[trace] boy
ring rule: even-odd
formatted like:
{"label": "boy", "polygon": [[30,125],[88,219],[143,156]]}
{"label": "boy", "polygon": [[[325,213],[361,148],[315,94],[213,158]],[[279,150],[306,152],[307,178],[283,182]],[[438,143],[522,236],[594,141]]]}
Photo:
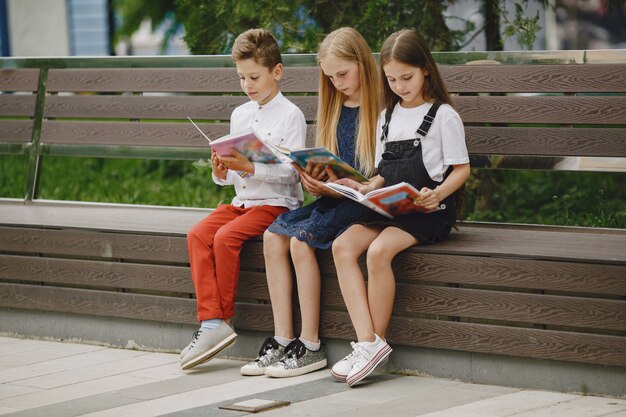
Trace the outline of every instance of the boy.
{"label": "boy", "polygon": [[[235,342],[237,336],[231,326],[234,313],[234,302],[239,272],[239,254],[245,241],[255,236],[261,235],[280,213],[297,208],[302,204],[303,196],[297,171],[289,163],[269,165],[251,162],[243,155],[233,150],[232,155],[219,157],[214,152],[211,159],[213,171],[212,180],[219,185],[235,185],[236,195],[231,204],[221,204],[213,213],[197,224],[188,233],[187,238],[192,277],[196,291],[198,320],[202,323],[200,329],[195,333],[191,342],[180,354],[181,369],[189,369],[210,359]],[[278,90],[283,71],[281,55],[275,38],[265,29],[251,29],[238,36],[233,46],[232,58],[236,65],[241,87],[251,100],[235,109],[231,115],[230,132],[235,133],[252,127],[264,141],[289,148],[300,148],[305,146],[306,124],[303,113]],[[243,178],[235,171],[242,171],[246,173]]]}

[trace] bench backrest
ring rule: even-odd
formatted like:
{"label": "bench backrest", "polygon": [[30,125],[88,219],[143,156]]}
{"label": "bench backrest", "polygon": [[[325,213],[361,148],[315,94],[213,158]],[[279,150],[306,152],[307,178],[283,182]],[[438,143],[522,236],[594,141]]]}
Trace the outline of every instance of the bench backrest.
{"label": "bench backrest", "polygon": [[[40,63],[41,69],[1,70],[0,88],[5,91],[22,91],[30,94],[0,94],[0,116],[15,118],[0,120],[0,153],[30,153],[31,161],[27,199],[35,198],[38,159],[44,155],[66,155],[90,157],[129,157],[175,159],[196,159],[209,156],[206,143],[186,120],[187,115],[201,122],[201,126],[211,138],[228,133],[228,121],[233,108],[248,100],[241,92],[233,65],[228,57],[74,59],[45,60]],[[625,158],[626,152],[626,50],[614,51],[580,51],[509,53],[436,53],[443,77],[466,126],[467,143],[474,167],[552,169],[560,163],[569,169],[625,170],[625,161],[601,160],[585,165],[572,158]],[[308,145],[313,145],[317,102],[318,70],[313,55],[286,55],[282,91],[302,109],[308,122]],[[1,65],[37,66],[37,61],[3,60]],[[37,93],[38,84],[44,90]]]}

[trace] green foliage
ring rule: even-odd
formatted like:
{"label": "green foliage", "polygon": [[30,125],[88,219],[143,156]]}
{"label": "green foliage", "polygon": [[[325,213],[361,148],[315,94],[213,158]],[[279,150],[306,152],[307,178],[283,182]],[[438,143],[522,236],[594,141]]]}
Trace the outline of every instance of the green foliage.
{"label": "green foliage", "polygon": [[195,168],[191,161],[165,161],[153,160],[51,157],[46,157],[42,164],[41,183],[38,198],[49,199],[155,205],[197,207],[216,207],[220,201],[230,202],[235,193],[232,187],[219,187],[212,182],[210,167]]}
{"label": "green foliage", "polygon": [[24,198],[25,192],[25,187],[28,169],[28,157],[24,156],[0,155],[0,197],[19,198]]}
{"label": "green foliage", "polygon": [[[526,170],[483,169],[474,171],[467,184],[467,220],[511,223],[626,228],[626,173],[584,172]],[[38,198],[77,201],[196,207],[216,207],[219,202],[230,202],[235,194],[232,186],[220,187],[211,181],[211,169],[209,161],[175,161],[93,158],[45,157],[42,164],[41,183]],[[0,156],[0,197],[23,198],[28,162],[26,157]],[[305,204],[313,201],[315,197],[305,194]]]}
{"label": "green foliage", "polygon": [[[170,0],[157,2],[146,0],[114,0],[114,6],[123,24],[116,30],[117,38],[131,35],[146,18],[151,20],[154,29],[163,24],[169,24],[167,34],[172,35],[181,24],[185,29],[185,41],[193,54],[229,54],[233,40],[240,33],[252,27],[264,27],[276,35],[284,52],[314,52],[324,35],[342,26],[353,26],[362,33],[374,51],[378,51],[386,37],[394,31],[405,28],[413,28],[423,34],[433,51],[455,51],[484,31],[489,22],[477,29],[470,19],[443,15],[446,10],[455,0],[438,1],[434,0],[347,0],[341,1],[325,0]],[[530,1],[546,5],[548,0],[521,0],[515,3],[515,16],[511,18],[506,8],[506,0],[482,0],[491,7],[488,14],[484,6],[481,11],[486,19],[490,19],[494,27],[499,27],[500,19],[505,23],[504,36],[515,36],[522,46],[531,50],[539,27],[537,23],[539,16],[526,17],[524,11]],[[462,30],[451,30],[446,23],[450,20],[460,20],[464,23]]]}
{"label": "green foliage", "polygon": [[621,173],[551,171],[484,170],[474,171],[467,185],[468,193],[468,220],[498,222],[600,227],[626,228],[626,174]]}

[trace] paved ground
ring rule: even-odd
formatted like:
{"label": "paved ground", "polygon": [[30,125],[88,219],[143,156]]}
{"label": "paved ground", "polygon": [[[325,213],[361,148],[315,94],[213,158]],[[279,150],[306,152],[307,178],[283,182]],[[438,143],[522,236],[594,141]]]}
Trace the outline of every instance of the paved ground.
{"label": "paved ground", "polygon": [[0,337],[0,416],[88,416],[93,417],[118,416],[241,416],[249,413],[222,409],[218,407],[251,399],[290,401],[289,406],[263,412],[263,416],[308,416],[375,417],[382,416],[467,417],[561,417],[626,417],[626,399],[587,396],[464,383],[442,379],[384,374],[375,375],[366,383],[353,388],[331,380],[328,370],[290,379],[274,379],[263,377],[241,377],[238,372],[242,362],[232,360],[216,359],[192,371],[182,372],[177,365],[178,355],[107,348],[100,346],[74,344]]}

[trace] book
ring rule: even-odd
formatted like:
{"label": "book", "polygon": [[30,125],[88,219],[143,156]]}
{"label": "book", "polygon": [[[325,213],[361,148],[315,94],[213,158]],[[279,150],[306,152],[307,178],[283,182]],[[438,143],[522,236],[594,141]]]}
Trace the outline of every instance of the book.
{"label": "book", "polygon": [[388,218],[394,218],[403,215],[414,213],[427,213],[445,208],[443,204],[437,209],[428,211],[421,205],[415,203],[416,198],[420,196],[420,192],[410,184],[403,182],[390,186],[374,190],[364,195],[355,189],[336,183],[324,183],[324,185],[348,198],[360,203]]}
{"label": "book", "polygon": [[305,148],[292,150],[274,145],[268,144],[277,151],[284,154],[292,160],[300,169],[305,169],[308,163],[330,166],[338,178],[348,178],[361,182],[369,180],[358,171],[327,149],[323,147]]}
{"label": "book", "polygon": [[243,131],[223,136],[217,139],[212,140],[207,136],[202,131],[192,119],[188,117],[189,120],[203,137],[208,141],[212,149],[219,156],[226,156],[230,155],[231,149],[235,149],[246,157],[249,161],[268,164],[281,163],[283,162],[275,153],[274,149],[267,146],[266,142],[259,138],[252,128],[247,129]]}

